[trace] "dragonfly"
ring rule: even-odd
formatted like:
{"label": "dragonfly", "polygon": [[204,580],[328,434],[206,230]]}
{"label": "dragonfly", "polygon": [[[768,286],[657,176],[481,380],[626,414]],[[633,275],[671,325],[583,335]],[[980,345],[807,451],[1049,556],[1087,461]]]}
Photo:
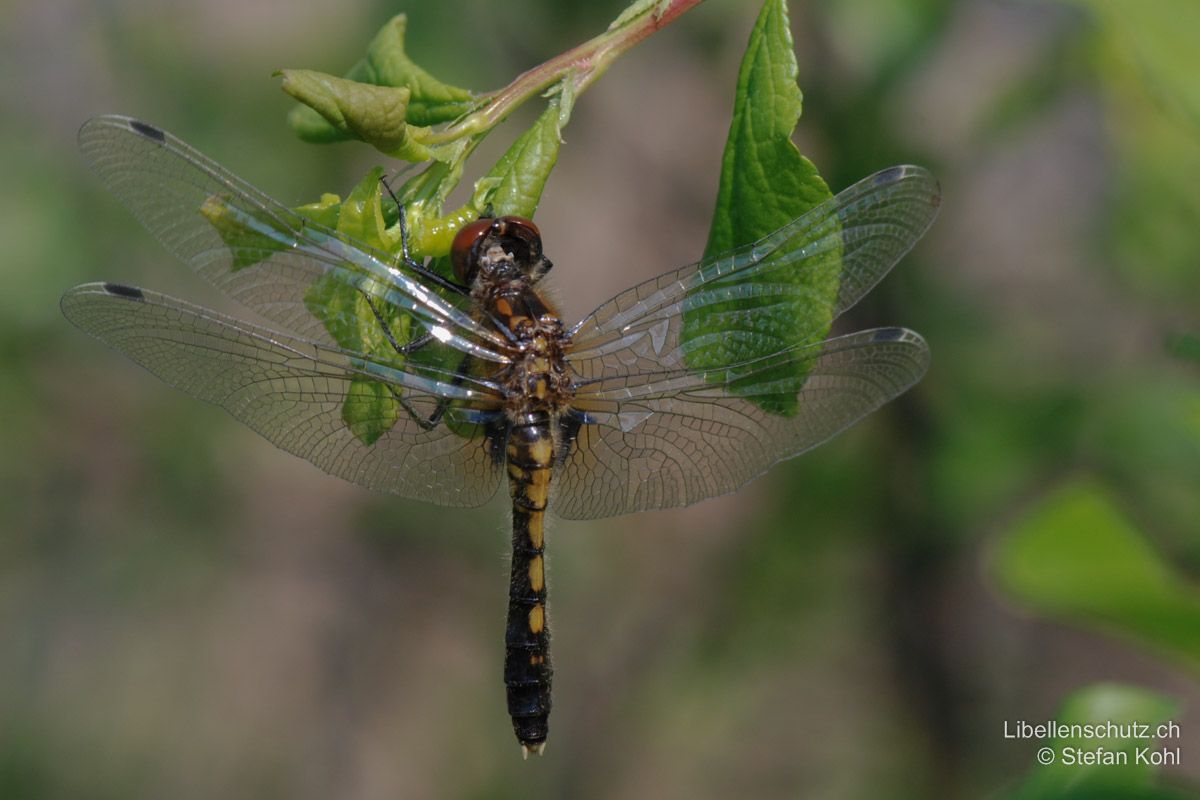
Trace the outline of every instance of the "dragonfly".
{"label": "dragonfly", "polygon": [[[180,390],[223,408],[271,442],[333,475],[374,490],[449,506],[478,506],[491,499],[506,478],[512,509],[512,551],[504,662],[507,707],[524,756],[542,753],[548,736],[552,677],[544,556],[546,511],[577,521],[682,506],[735,491],[773,466],[833,437],[918,382],[929,365],[929,349],[919,333],[895,326],[827,337],[832,321],[856,304],[927,231],[941,203],[938,183],[925,168],[899,165],[868,176],[757,242],[638,283],[568,327],[541,290],[550,267],[536,223],[518,216],[482,217],[457,231],[450,251],[453,279],[402,252],[388,253],[277,202],[169,133],[131,117],[101,116],[82,125],[79,146],[94,173],[167,249],[230,297],[271,323],[267,328],[149,290],[111,282],[86,283],[66,291],[60,303],[66,318]],[[787,310],[815,309],[808,319]]]}

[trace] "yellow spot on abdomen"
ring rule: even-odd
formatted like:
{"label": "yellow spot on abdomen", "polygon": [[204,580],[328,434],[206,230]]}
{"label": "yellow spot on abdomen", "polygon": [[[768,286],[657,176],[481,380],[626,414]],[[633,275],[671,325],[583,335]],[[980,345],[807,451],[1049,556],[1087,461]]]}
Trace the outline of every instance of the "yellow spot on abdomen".
{"label": "yellow spot on abdomen", "polygon": [[527,527],[530,546],[537,550],[542,550],[544,546],[544,512],[540,511],[529,511]]}
{"label": "yellow spot on abdomen", "polygon": [[550,465],[552,461],[553,449],[552,440],[548,437],[543,437],[532,443],[530,450],[530,455],[537,464],[546,465]]}
{"label": "yellow spot on abdomen", "polygon": [[531,589],[535,592],[541,593],[544,588],[544,566],[543,557],[539,555],[532,558],[529,565],[528,574]]}
{"label": "yellow spot on abdomen", "polygon": [[535,469],[526,473],[526,478],[529,482],[524,491],[526,497],[534,506],[544,509],[548,501],[550,477],[550,469]]}
{"label": "yellow spot on abdomen", "polygon": [[544,625],[545,619],[543,606],[539,604],[530,609],[528,620],[530,631],[535,634],[540,634],[544,629]]}

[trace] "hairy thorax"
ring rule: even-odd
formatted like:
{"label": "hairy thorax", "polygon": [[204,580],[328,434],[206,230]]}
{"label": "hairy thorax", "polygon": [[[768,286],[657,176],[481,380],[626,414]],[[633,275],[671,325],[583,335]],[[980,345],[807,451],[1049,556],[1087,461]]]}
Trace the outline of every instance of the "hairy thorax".
{"label": "hairy thorax", "polygon": [[568,405],[573,395],[565,355],[568,338],[558,314],[534,288],[552,265],[541,255],[540,244],[533,222],[514,217],[504,217],[494,220],[482,219],[459,232],[455,245],[456,275],[462,280],[470,278],[471,294],[478,307],[487,310],[494,323],[508,329],[510,362],[493,377],[504,387],[505,413],[515,425],[532,414],[556,415]]}
{"label": "hairy thorax", "polygon": [[498,376],[506,391],[506,411],[513,419],[531,412],[548,412],[554,415],[568,405],[573,395],[565,358],[567,339],[562,321],[532,289],[526,286],[514,286],[496,296],[491,304],[496,316],[514,335],[515,341],[511,350],[512,361]]}

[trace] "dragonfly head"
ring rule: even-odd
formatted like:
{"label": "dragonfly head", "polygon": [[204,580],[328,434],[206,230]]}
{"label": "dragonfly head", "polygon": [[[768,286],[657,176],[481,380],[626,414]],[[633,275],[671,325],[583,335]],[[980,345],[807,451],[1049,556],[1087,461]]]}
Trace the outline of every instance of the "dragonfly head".
{"label": "dragonfly head", "polygon": [[511,215],[495,218],[484,217],[463,227],[456,236],[451,248],[451,258],[456,278],[465,285],[474,286],[476,281],[482,279],[492,283],[501,282],[505,283],[523,279],[535,284],[548,272],[553,264],[543,255],[540,231],[532,220]]}

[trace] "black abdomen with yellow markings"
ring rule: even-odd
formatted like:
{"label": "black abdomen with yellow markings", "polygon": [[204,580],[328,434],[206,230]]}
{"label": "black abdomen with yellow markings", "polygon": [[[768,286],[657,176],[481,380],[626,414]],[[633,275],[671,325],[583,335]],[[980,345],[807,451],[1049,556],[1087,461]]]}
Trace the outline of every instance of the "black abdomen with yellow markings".
{"label": "black abdomen with yellow markings", "polygon": [[548,498],[554,447],[550,417],[545,411],[524,414],[510,429],[506,452],[507,469],[513,508],[513,553],[506,635],[505,679],[508,708],[517,737],[525,753],[541,753],[547,739],[551,697],[552,666],[549,653],[544,556],[544,519]]}
{"label": "black abdomen with yellow markings", "polygon": [[507,432],[504,451],[513,508],[513,549],[505,643],[505,680],[509,713],[524,754],[541,754],[546,744],[551,706],[552,665],[550,660],[544,549],[544,522],[557,447],[554,432],[571,395],[563,348],[567,341],[558,315],[528,286],[518,281],[503,286],[479,299],[495,321],[507,328],[516,343],[511,363],[496,376],[506,389]]}

